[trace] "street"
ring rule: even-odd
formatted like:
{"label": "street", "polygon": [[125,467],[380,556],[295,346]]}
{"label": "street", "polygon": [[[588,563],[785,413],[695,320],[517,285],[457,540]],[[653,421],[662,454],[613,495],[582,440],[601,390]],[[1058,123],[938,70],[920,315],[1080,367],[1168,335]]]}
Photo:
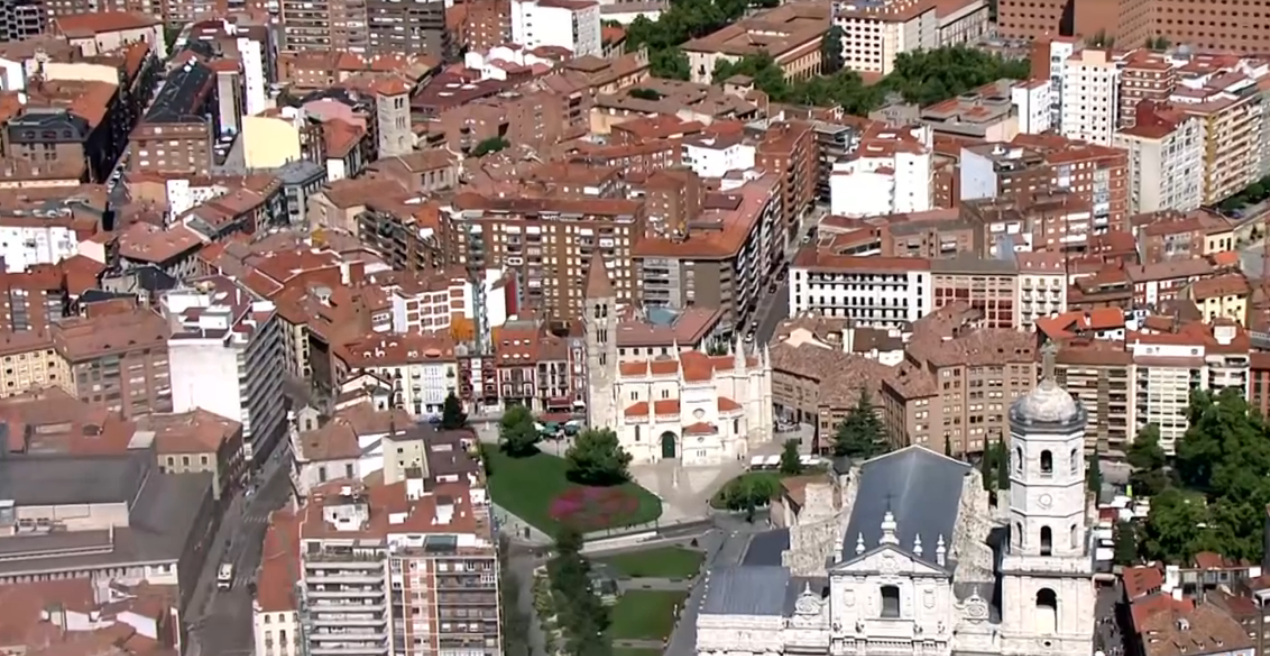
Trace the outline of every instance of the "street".
{"label": "street", "polygon": [[[185,653],[224,656],[236,654],[251,654],[254,649],[253,626],[253,599],[248,589],[250,583],[254,581],[262,556],[263,541],[271,513],[284,506],[290,495],[289,469],[290,453],[284,449],[279,449],[280,457],[269,461],[262,470],[258,480],[262,482],[255,493],[249,497],[240,492],[231,505],[220,525],[207,562],[197,584],[187,623],[191,628],[191,649]],[[235,579],[231,590],[220,590],[215,587],[218,567],[225,562],[233,563]]]}

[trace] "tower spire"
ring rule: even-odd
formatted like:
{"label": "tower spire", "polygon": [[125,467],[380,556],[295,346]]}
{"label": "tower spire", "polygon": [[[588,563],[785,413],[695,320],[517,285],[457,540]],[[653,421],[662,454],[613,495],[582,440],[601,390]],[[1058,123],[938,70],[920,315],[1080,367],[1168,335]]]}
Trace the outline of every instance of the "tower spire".
{"label": "tower spire", "polygon": [[609,298],[615,296],[613,287],[602,255],[596,253],[591,256],[589,266],[585,295],[587,299]]}

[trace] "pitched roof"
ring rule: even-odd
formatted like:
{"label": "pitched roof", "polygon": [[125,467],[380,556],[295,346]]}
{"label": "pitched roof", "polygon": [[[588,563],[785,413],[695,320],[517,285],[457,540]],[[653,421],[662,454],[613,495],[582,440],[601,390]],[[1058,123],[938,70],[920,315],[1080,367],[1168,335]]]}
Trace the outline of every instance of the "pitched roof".
{"label": "pitched roof", "polygon": [[589,299],[610,298],[616,296],[602,256],[592,255],[589,265],[587,284],[585,291],[585,298]]}

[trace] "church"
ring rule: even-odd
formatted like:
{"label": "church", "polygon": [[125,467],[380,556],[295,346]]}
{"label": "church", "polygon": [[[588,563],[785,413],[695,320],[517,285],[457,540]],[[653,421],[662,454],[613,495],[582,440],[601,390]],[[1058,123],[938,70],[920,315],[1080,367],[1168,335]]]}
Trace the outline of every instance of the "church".
{"label": "church", "polygon": [[622,448],[631,455],[633,465],[673,460],[687,466],[702,466],[748,458],[749,447],[772,440],[773,420],[770,359],[765,348],[746,354],[743,343],[738,340],[731,354],[715,356],[675,344],[654,357],[626,357],[617,344],[619,316],[616,295],[602,258],[593,256],[588,273],[584,311],[587,364],[589,425],[614,429]]}
{"label": "church", "polygon": [[1000,508],[991,508],[977,468],[915,445],[863,462],[837,483],[809,486],[798,518],[789,530],[788,548],[765,548],[755,540],[740,565],[709,571],[697,621],[697,651],[700,656],[746,656],[875,654],[949,656],[1069,656],[1093,653],[1095,595],[1083,448],[1086,410],[1054,381],[1054,350],[1046,350],[1042,380],[1030,394],[1015,401],[1010,408],[1010,489],[1000,495]]}

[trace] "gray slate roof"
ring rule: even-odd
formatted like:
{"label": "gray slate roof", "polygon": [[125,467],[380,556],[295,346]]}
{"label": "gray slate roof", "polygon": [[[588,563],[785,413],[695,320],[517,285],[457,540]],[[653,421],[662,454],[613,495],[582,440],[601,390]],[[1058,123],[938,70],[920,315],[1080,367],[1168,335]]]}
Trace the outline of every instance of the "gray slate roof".
{"label": "gray slate roof", "polygon": [[705,581],[706,590],[701,609],[702,614],[729,615],[784,616],[788,597],[788,589],[791,579],[788,569],[776,566],[731,566],[710,570]]}
{"label": "gray slate roof", "polygon": [[17,506],[133,502],[142,483],[150,472],[150,462],[145,453],[120,456],[69,457],[65,456],[35,456],[0,460],[0,499],[13,500]]}
{"label": "gray slate roof", "polygon": [[941,534],[948,549],[952,548],[954,528],[957,524],[964,477],[971,471],[971,466],[918,446],[913,446],[870,460],[861,466],[858,493],[854,502],[843,543],[843,561],[853,561],[859,535],[863,534],[866,549],[872,550],[878,547],[882,532],[881,525],[888,508],[895,515],[900,548],[911,552],[916,534],[922,538],[923,555],[918,559],[934,565],[937,540]]}
{"label": "gray slate roof", "polygon": [[781,566],[783,552],[789,549],[790,543],[789,529],[783,528],[764,532],[753,535],[746,550],[741,564],[745,566]]}

